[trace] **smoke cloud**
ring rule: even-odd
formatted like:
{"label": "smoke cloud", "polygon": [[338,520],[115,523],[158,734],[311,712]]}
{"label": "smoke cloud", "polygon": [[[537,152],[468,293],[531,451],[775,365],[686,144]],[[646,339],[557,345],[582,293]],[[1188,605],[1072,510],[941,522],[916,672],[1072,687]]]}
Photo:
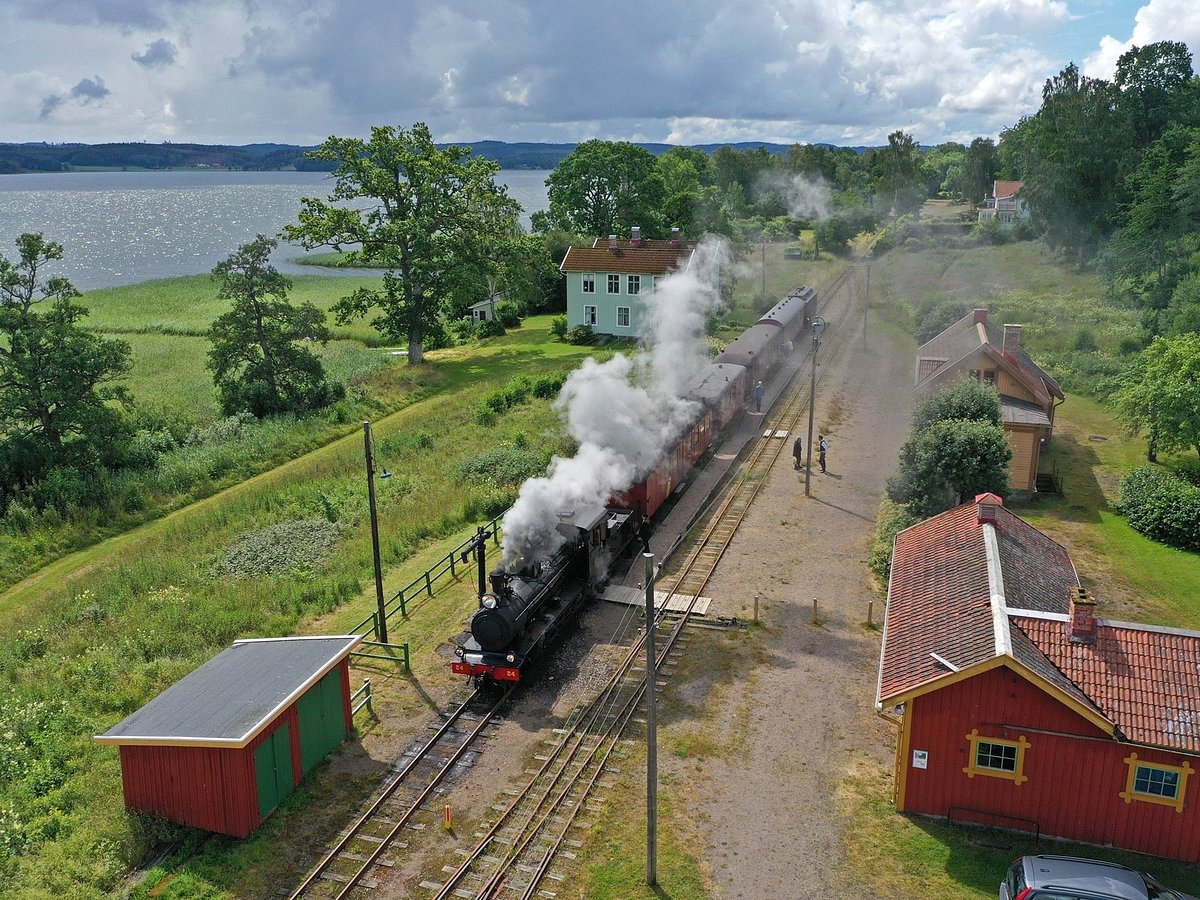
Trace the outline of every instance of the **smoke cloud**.
{"label": "smoke cloud", "polygon": [[707,239],[697,247],[688,270],[660,279],[640,319],[642,350],[633,356],[618,354],[602,364],[591,357],[569,376],[555,404],[579,448],[574,458],[553,457],[545,476],[528,479],[504,520],[503,566],[510,567],[520,558],[540,559],[555,551],[566,540],[556,529],[561,516],[585,506],[603,506],[614,495],[629,488],[649,474],[698,413],[700,405],[683,397],[685,385],[707,363],[704,340],[706,315],[720,308],[719,275],[722,263],[729,257],[726,243]]}
{"label": "smoke cloud", "polygon": [[813,220],[822,220],[828,217],[832,200],[831,187],[822,177],[802,174],[790,176],[779,173],[771,173],[763,177],[756,185],[756,191],[778,197],[787,208],[787,214],[792,217]]}

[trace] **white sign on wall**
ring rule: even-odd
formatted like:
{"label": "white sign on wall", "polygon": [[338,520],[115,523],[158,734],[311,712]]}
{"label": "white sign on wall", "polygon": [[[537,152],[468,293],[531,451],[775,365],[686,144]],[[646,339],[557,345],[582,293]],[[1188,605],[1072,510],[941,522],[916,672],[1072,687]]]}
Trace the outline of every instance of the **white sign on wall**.
{"label": "white sign on wall", "polygon": [[912,767],[918,769],[927,769],[928,757],[928,751],[922,750],[914,750],[913,752]]}

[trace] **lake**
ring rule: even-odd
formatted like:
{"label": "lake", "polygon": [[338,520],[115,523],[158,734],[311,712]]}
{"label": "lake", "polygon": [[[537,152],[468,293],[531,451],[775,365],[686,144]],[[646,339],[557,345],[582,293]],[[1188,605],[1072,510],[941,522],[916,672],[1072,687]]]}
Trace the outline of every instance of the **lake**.
{"label": "lake", "polygon": [[[15,239],[21,232],[39,232],[63,245],[65,257],[51,272],[67,276],[80,291],[205,272],[260,233],[275,237],[284,225],[295,222],[303,196],[327,197],[334,183],[327,173],[275,172],[175,171],[171,172],[112,172],[0,175],[0,251],[9,259],[16,257]],[[548,170],[502,170],[495,178],[523,208],[522,223],[528,228],[530,214],[548,207],[545,183]],[[300,247],[284,245],[277,250],[274,261],[279,270],[292,275],[329,271],[295,264],[292,260],[305,252]]]}

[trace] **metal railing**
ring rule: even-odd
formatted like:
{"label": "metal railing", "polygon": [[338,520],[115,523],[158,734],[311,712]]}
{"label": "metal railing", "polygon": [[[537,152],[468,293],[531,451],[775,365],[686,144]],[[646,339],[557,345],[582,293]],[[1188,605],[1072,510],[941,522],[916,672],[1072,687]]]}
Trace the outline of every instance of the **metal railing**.
{"label": "metal railing", "polygon": [[[405,587],[396,592],[385,604],[384,612],[389,620],[398,609],[403,619],[408,617],[407,605],[415,597],[423,593],[432,598],[434,584],[447,576],[457,579],[459,570],[470,565],[461,561],[461,555],[477,538],[473,536],[453,550]],[[379,635],[379,613],[376,611],[355,626],[352,633]],[[499,544],[499,523],[508,510],[506,510],[489,521],[487,528],[491,533],[493,542]]]}

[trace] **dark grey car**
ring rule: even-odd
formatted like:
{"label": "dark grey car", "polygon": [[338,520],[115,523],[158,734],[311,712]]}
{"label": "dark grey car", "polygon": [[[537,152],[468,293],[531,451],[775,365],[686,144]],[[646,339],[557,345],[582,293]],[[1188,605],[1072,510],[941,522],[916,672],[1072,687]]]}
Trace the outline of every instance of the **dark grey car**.
{"label": "dark grey car", "polygon": [[1082,858],[1050,855],[1021,856],[1011,865],[999,890],[999,900],[1198,900],[1193,896],[1167,888],[1150,876],[1118,864]]}

